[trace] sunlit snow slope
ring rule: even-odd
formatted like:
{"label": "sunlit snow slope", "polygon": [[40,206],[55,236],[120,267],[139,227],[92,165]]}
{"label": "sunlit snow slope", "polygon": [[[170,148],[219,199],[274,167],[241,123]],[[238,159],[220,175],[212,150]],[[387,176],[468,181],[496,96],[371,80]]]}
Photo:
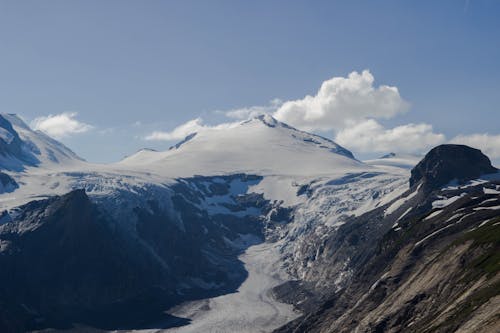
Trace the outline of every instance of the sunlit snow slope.
{"label": "sunlit snow slope", "polygon": [[73,166],[79,164],[84,161],[68,148],[61,143],[51,138],[42,132],[32,130],[17,116],[13,114],[0,114],[0,168],[10,170],[20,171],[28,167],[57,168]]}
{"label": "sunlit snow slope", "polygon": [[208,175],[232,173],[247,173],[263,175],[309,175],[332,174],[367,169],[366,165],[356,160],[349,151],[330,140],[298,130],[276,120],[270,116],[265,115],[239,123],[204,130],[190,135],[181,143],[164,152],[158,152],[150,150],[142,150],[117,164],[121,167],[140,169],[146,169],[172,177],[184,177],[198,174],[203,175]]}

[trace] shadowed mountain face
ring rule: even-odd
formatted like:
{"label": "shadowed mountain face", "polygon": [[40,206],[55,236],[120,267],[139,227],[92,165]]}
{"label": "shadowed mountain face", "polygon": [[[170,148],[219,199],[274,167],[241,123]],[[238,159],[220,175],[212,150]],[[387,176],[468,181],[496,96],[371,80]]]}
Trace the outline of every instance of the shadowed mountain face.
{"label": "shadowed mountain face", "polygon": [[22,146],[22,141],[10,122],[1,115],[0,116],[0,154],[4,156],[15,156],[22,160],[24,160],[31,163],[36,162],[36,159],[32,156],[27,155],[25,151],[23,151]]}
{"label": "shadowed mountain face", "polygon": [[[202,177],[180,181],[173,186],[174,194],[172,198],[174,212],[164,210],[159,202],[152,200],[145,206],[138,205],[132,208],[131,214],[135,219],[134,234],[124,227],[126,221],[117,221],[104,211],[102,204],[93,204],[83,190],[75,190],[63,196],[32,202],[18,208],[0,228],[0,331],[17,332],[48,327],[71,328],[74,323],[104,329],[138,329],[166,327],[184,324],[189,320],[165,315],[165,310],[181,301],[209,297],[235,291],[246,277],[246,273],[237,257],[249,244],[237,243],[240,234],[254,235],[256,242],[261,236],[261,225],[256,216],[244,214],[248,210],[258,216],[273,208],[259,195],[238,196],[237,201],[231,200],[231,186],[235,181],[243,189],[260,178],[251,176],[237,175],[213,179]],[[205,198],[228,198],[224,210],[213,211],[197,208]],[[176,222],[172,217],[173,212],[182,218]]]}
{"label": "shadowed mountain face", "polygon": [[[125,311],[128,303],[150,301],[147,307],[151,313],[158,313],[155,302],[169,302],[174,296],[172,292],[173,280],[171,275],[157,264],[139,248],[134,248],[119,235],[110,228],[110,224],[91,202],[82,190],[76,190],[64,196],[42,201],[35,201],[21,208],[15,223],[4,224],[0,228],[1,251],[0,256],[0,289],[3,310],[0,315],[0,326],[2,331],[21,331],[47,325],[54,327],[65,327],[74,321],[102,326],[112,325]],[[133,323],[138,318],[131,318],[129,313],[126,317]],[[162,286],[153,292],[153,286]]]}
{"label": "shadowed mountain face", "polygon": [[61,143],[53,139],[41,132],[32,130],[22,119],[13,114],[0,114],[0,169],[15,171],[21,171],[30,166],[52,166],[65,163],[75,163],[82,162],[82,159]]}
{"label": "shadowed mountain face", "polygon": [[424,188],[428,190],[436,189],[454,180],[461,182],[479,177],[484,174],[494,173],[498,170],[493,167],[488,157],[479,150],[463,145],[457,145],[447,144],[435,147],[415,166],[411,173],[410,186],[413,186],[418,183],[422,183]]}
{"label": "shadowed mountain face", "polygon": [[6,173],[0,172],[0,193],[11,192],[18,188],[18,185],[14,179]]}

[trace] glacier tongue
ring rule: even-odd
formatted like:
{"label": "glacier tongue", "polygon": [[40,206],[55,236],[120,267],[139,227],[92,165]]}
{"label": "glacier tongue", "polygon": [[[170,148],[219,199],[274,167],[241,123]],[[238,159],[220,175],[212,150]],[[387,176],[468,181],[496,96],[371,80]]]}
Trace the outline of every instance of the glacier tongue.
{"label": "glacier tongue", "polygon": [[166,332],[179,333],[212,332],[229,333],[250,333],[258,331],[269,332],[299,316],[298,312],[294,311],[293,306],[276,301],[269,292],[272,288],[286,281],[288,277],[279,264],[280,260],[278,250],[275,245],[267,243],[250,246],[239,258],[245,264],[245,268],[248,272],[248,277],[238,289],[236,293],[229,294],[213,298],[183,304],[172,310],[170,314],[180,317],[189,318],[193,321],[188,325],[166,330]]}

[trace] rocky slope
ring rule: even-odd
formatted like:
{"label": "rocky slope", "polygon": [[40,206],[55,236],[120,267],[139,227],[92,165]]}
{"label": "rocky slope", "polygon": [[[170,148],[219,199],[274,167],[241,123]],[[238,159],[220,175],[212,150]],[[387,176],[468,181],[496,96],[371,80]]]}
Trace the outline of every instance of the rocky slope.
{"label": "rocky slope", "polygon": [[[451,157],[478,153],[470,148],[444,145],[432,150],[412,172],[411,189],[389,205],[372,211],[331,233],[320,245],[311,245],[309,252],[320,252],[317,264],[313,265],[315,280],[290,282],[275,289],[276,294],[303,309],[307,314],[277,331],[282,332],[494,332],[499,330],[500,279],[500,182],[496,173],[476,182],[472,179],[490,171],[497,172],[486,157],[468,159],[461,169],[460,164],[454,163],[454,168],[448,168],[451,162],[458,162]],[[444,186],[443,176],[459,184]],[[347,276],[341,285],[331,283],[340,276]]]}

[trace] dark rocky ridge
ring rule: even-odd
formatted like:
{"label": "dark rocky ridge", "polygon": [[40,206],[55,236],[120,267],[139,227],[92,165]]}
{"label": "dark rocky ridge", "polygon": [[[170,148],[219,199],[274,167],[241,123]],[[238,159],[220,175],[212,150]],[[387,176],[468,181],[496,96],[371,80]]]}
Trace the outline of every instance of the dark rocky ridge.
{"label": "dark rocky ridge", "polygon": [[0,129],[4,134],[4,139],[0,136],[0,155],[6,158],[16,159],[18,161],[12,161],[6,165],[2,165],[3,168],[18,171],[24,169],[23,164],[24,163],[28,165],[35,165],[39,162],[35,155],[28,150],[30,149],[23,149],[24,143],[19,136],[19,135],[14,129],[11,123],[0,114]]}
{"label": "dark rocky ridge", "polygon": [[[151,187],[136,195],[146,198],[146,204],[140,204],[128,193],[106,199],[111,201],[124,200],[119,206],[127,220],[119,220],[107,210],[109,202],[91,201],[84,190],[75,190],[65,195],[32,202],[17,208],[11,216],[8,212],[2,213],[0,230],[0,332],[22,332],[44,328],[74,329],[75,323],[94,329],[106,330],[164,328],[189,323],[187,319],[166,315],[165,310],[183,301],[212,297],[235,291],[248,275],[238,257],[248,244],[239,243],[239,234],[252,234],[256,240],[262,237],[262,223],[258,217],[274,208],[259,194],[246,194],[246,187],[262,179],[251,175],[234,175],[218,177],[197,177],[180,180],[170,188],[173,213],[164,209],[161,195]],[[203,208],[205,198],[221,197],[228,197],[213,216]],[[247,216],[241,213],[249,209],[260,213]],[[239,185],[236,189],[231,186],[234,181]],[[177,215],[180,220],[174,220],[173,215]],[[136,203],[127,207],[126,202]]]}
{"label": "dark rocky ridge", "polygon": [[425,190],[433,190],[445,185],[454,180],[461,182],[477,178],[484,174],[494,173],[499,171],[491,165],[490,159],[479,150],[463,145],[445,144],[436,147],[429,151],[426,155],[411,171],[410,186],[413,187],[418,183],[422,183]]}
{"label": "dark rocky ridge", "polygon": [[[137,324],[138,318],[131,315],[130,306],[140,304],[154,316],[158,314],[161,308],[173,300],[174,296],[167,286],[173,285],[172,277],[138,247],[133,247],[119,234],[109,228],[109,222],[90,201],[83,190],[76,190],[64,196],[30,203],[21,208],[18,223],[8,223],[0,227],[1,250],[0,255],[0,292],[2,304],[0,314],[0,330],[4,332],[16,332],[45,327],[70,327],[72,322],[86,323],[98,327],[114,327],[117,320],[125,327]],[[151,318],[146,311],[141,314]],[[156,285],[163,288],[152,288]]]}
{"label": "dark rocky ridge", "polygon": [[19,187],[15,180],[12,177],[5,173],[0,171],[0,193],[11,192],[15,190],[15,189]]}

